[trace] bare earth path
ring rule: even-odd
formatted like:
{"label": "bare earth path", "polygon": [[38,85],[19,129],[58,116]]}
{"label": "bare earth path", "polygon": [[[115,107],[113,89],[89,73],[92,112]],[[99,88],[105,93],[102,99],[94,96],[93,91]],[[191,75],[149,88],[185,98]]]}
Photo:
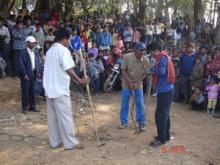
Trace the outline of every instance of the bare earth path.
{"label": "bare earth path", "polygon": [[191,111],[189,107],[179,104],[174,104],[172,111],[172,131],[174,138],[162,148],[157,149],[153,149],[147,146],[156,134],[154,119],[155,98],[151,98],[147,113],[148,119],[147,131],[138,135],[134,135],[134,128],[132,122],[129,123],[129,127],[123,130],[118,130],[118,111],[120,103],[120,97],[119,93],[103,94],[94,97],[94,101],[96,106],[95,117],[101,141],[105,145],[99,146],[100,143],[96,142],[91,121],[91,117],[88,111],[88,106],[84,105],[81,110],[77,110],[76,119],[79,129],[79,139],[86,147],[82,150],[63,151],[63,148],[51,149],[48,144],[47,120],[45,104],[44,100],[38,99],[38,109],[42,112],[38,113],[29,112],[27,115],[20,114],[19,109],[20,105],[19,100],[19,80],[5,79],[0,81],[0,165],[92,165],[144,165],[213,165],[220,164],[220,119],[216,119],[203,113]]}

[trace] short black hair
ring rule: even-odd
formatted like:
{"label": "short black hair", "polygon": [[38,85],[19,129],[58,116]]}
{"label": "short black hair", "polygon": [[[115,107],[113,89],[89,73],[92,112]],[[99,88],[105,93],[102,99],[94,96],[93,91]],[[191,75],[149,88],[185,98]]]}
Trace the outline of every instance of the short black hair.
{"label": "short black hair", "polygon": [[60,41],[64,39],[69,39],[70,37],[70,33],[67,29],[63,28],[59,29],[55,34],[55,42]]}
{"label": "short black hair", "polygon": [[152,43],[147,47],[148,52],[149,51],[157,51],[155,50],[162,51],[163,50],[163,46],[159,43],[156,42]]}

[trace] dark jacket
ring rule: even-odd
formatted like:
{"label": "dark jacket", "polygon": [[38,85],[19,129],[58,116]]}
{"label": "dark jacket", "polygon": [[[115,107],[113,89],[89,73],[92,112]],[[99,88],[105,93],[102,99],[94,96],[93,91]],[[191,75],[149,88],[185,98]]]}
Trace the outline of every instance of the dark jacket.
{"label": "dark jacket", "polygon": [[35,55],[35,72],[33,75],[32,66],[32,65],[29,53],[28,54],[27,48],[23,50],[23,53],[19,54],[18,58],[17,69],[19,77],[22,79],[27,75],[30,80],[32,80],[36,79],[37,75],[39,74],[40,68],[40,58],[38,54],[36,52]]}

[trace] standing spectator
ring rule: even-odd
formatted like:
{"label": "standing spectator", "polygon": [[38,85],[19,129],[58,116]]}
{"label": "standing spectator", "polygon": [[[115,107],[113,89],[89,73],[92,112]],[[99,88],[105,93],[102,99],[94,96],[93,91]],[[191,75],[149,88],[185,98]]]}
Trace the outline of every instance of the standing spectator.
{"label": "standing spectator", "polygon": [[129,22],[128,24],[125,28],[123,33],[123,37],[124,43],[128,43],[130,48],[131,46],[131,45],[133,37],[133,30]]}
{"label": "standing spectator", "polygon": [[121,49],[124,47],[124,43],[120,35],[119,35],[117,39],[116,43],[115,47],[116,45],[116,48]]}
{"label": "standing spectator", "polygon": [[122,129],[126,127],[127,127],[128,123],[129,101],[131,96],[135,97],[134,98],[136,109],[136,121],[141,131],[145,131],[146,129],[145,124],[146,126],[146,121],[145,116],[144,109],[143,86],[143,79],[146,77],[148,64],[148,60],[146,56],[143,56],[143,52],[146,48],[144,43],[140,42],[135,47],[135,53],[129,53],[124,55],[123,58],[123,63],[121,67],[122,71],[122,77],[123,75],[122,84],[121,104],[120,117],[120,124],[119,128]]}
{"label": "standing spectator", "polygon": [[172,100],[173,100],[174,88],[173,84],[175,83],[175,73],[172,61],[165,51],[162,51],[162,47],[160,44],[156,43],[152,43],[149,47],[149,51],[150,50],[152,55],[156,58],[156,66],[152,67],[150,70],[157,75],[158,94],[157,99],[157,106],[155,114],[155,120],[157,128],[157,133],[158,135],[150,144],[151,147],[158,147],[164,144],[168,141],[170,140],[170,128],[171,126],[170,115]]}
{"label": "standing spectator", "polygon": [[5,60],[6,64],[6,72],[7,74],[11,74],[12,73],[11,69],[11,65],[9,59],[8,53],[7,52],[8,46],[10,42],[11,36],[10,38],[10,34],[8,28],[3,25],[4,24],[4,20],[1,16],[0,18],[0,57],[1,57]]}
{"label": "standing spectator", "polygon": [[134,28],[133,39],[133,44],[135,45],[140,42],[141,35],[137,28],[137,27]]}
{"label": "standing spectator", "polygon": [[86,78],[82,79],[79,78],[74,71],[73,68],[75,66],[69,50],[67,48],[69,45],[70,33],[65,29],[61,29],[56,32],[55,41],[56,43],[47,51],[46,55],[44,72],[43,79],[43,84],[47,101],[48,121],[49,138],[51,147],[55,148],[59,147],[63,144],[65,149],[69,150],[72,149],[82,149],[82,145],[79,144],[79,142],[75,136],[75,133],[73,129],[73,118],[71,104],[69,86],[70,88],[70,77],[78,82],[78,83],[83,84],[88,83],[88,80]]}
{"label": "standing spectator", "polygon": [[194,44],[190,42],[187,42],[185,46],[185,50],[184,54],[180,57],[180,83],[181,93],[184,97],[184,102],[185,104],[188,103],[188,99],[190,94],[190,83],[189,78],[191,74],[192,70],[192,69],[194,65],[196,57],[194,51]]}
{"label": "standing spectator", "polygon": [[191,91],[192,91],[197,87],[201,88],[203,80],[204,72],[204,68],[201,62],[200,58],[196,58],[195,63],[195,64],[192,69],[192,71],[190,77],[190,81]]}
{"label": "standing spectator", "polygon": [[43,48],[44,47],[44,43],[45,39],[44,33],[42,33],[40,24],[37,24],[36,27],[36,31],[34,33],[34,37],[36,38],[37,44],[39,48]]}
{"label": "standing spectator", "polygon": [[101,59],[99,59],[96,61],[93,54],[89,54],[88,70],[89,71],[90,79],[91,77],[90,85],[93,90],[93,91],[95,94],[99,92],[100,90],[100,73],[104,72],[104,68],[103,63]]}
{"label": "standing spectator", "polygon": [[219,89],[219,87],[215,78],[213,77],[211,80],[210,84],[208,84],[207,88],[206,86],[206,90],[208,93],[208,100],[207,113],[210,114],[210,113],[214,114],[215,112],[215,110],[217,102],[218,95]]}
{"label": "standing spectator", "polygon": [[214,53],[212,61],[211,61],[209,66],[208,71],[211,76],[213,76],[217,75],[220,70],[220,47],[216,47],[218,48],[215,48]]}
{"label": "standing spectator", "polygon": [[199,49],[199,52],[195,55],[199,58],[200,58],[202,64],[205,65],[206,65],[207,61],[208,46],[206,45],[201,45]]}
{"label": "standing spectator", "polygon": [[99,34],[98,39],[99,48],[102,50],[110,50],[110,46],[112,42],[112,38],[110,33],[108,32],[108,28],[106,25],[104,28],[104,31]]}
{"label": "standing spectator", "polygon": [[154,40],[153,38],[154,41],[159,41],[160,40],[161,32],[161,28],[159,23],[155,18],[153,26],[153,36]]}
{"label": "standing spectator", "polygon": [[96,59],[98,55],[98,49],[95,42],[94,43],[93,41],[92,46],[88,51],[88,54],[93,54]]}
{"label": "standing spectator", "polygon": [[22,54],[18,54],[18,64],[17,68],[18,74],[20,78],[21,83],[22,103],[22,113],[26,114],[28,110],[36,112],[38,112],[37,108],[36,110],[35,95],[35,84],[36,78],[39,73],[40,63],[40,59],[38,54],[33,51],[36,41],[34,37],[30,36],[29,35],[26,39],[27,47],[23,50]]}
{"label": "standing spectator", "polygon": [[75,29],[77,28],[73,29],[73,31],[70,45],[69,46],[70,50],[74,52],[75,57],[75,61],[76,65],[79,65],[80,61],[80,56],[82,45],[81,39],[80,36],[77,35],[77,29]]}
{"label": "standing spectator", "polygon": [[153,40],[153,26],[151,22],[152,21],[148,21],[146,25],[145,26],[145,43],[147,46],[151,44]]}
{"label": "standing spectator", "polygon": [[17,75],[16,74],[16,69],[18,60],[18,56],[21,56],[24,52],[25,48],[26,50],[26,45],[25,40],[28,35],[24,28],[23,27],[23,22],[19,17],[16,22],[16,26],[13,28],[12,33],[12,45],[13,61],[13,69],[14,73],[13,73],[14,75],[13,76]]}
{"label": "standing spectator", "polygon": [[198,20],[195,26],[195,27],[196,41],[199,42],[201,42],[203,28],[201,22],[200,24],[200,20]]}

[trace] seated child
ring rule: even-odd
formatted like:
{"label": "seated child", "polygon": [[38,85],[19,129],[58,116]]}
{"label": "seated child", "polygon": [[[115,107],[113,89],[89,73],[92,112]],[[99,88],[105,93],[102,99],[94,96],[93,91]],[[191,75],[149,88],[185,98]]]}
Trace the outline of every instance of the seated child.
{"label": "seated child", "polygon": [[194,89],[194,92],[190,99],[190,102],[193,110],[203,110],[205,107],[205,96],[203,95],[201,90],[197,87]]}

